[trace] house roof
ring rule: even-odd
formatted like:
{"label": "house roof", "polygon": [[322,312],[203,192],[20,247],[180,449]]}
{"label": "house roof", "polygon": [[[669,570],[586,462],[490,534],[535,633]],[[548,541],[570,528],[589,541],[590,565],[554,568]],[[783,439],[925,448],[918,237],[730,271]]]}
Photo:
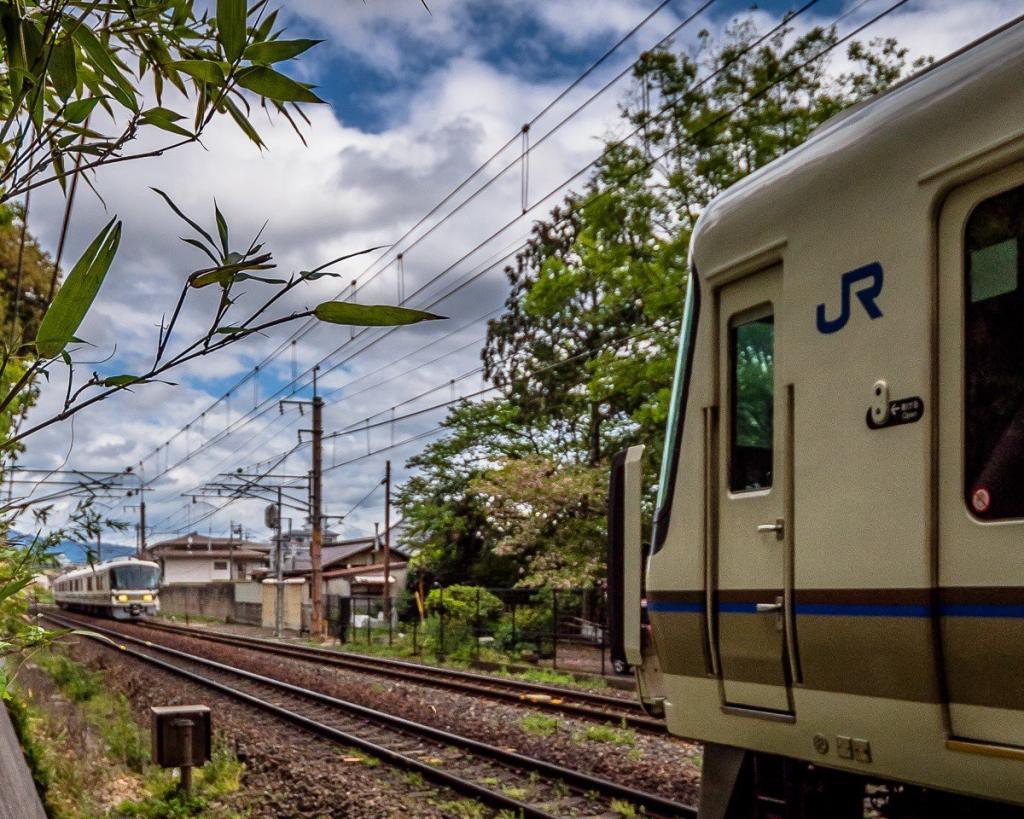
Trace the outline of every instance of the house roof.
{"label": "house roof", "polygon": [[208,535],[202,535],[197,532],[193,532],[188,534],[156,543],[149,546],[149,551],[165,553],[179,550],[204,551],[208,552],[212,548],[237,549],[241,548],[263,552],[269,552],[271,548],[270,544],[247,540],[241,541],[226,537],[219,537]]}
{"label": "house roof", "polygon": [[224,549],[198,550],[191,550],[171,548],[166,550],[158,547],[152,550],[152,553],[166,560],[195,559],[207,559],[264,560],[268,557],[265,552],[246,548],[240,548],[229,550]]}
{"label": "house roof", "polygon": [[[322,573],[325,580],[342,577],[349,577],[373,575],[375,573],[380,573],[378,579],[382,580],[384,567],[383,563],[378,563],[329,571]],[[388,568],[392,572],[406,567],[406,562],[392,562]]]}

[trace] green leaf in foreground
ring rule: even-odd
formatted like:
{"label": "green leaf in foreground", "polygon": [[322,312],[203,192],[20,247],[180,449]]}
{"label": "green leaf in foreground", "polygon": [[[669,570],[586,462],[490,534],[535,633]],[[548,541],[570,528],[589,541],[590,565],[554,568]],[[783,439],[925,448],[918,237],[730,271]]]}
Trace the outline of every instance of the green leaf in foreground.
{"label": "green leaf in foreground", "polygon": [[[96,105],[103,99],[99,97],[93,97],[74,101],[68,104],[65,110],[65,118],[68,123],[79,123],[84,121],[92,112]],[[78,134],[71,134],[71,136],[77,139]]]}
{"label": "green leaf in foreground", "polygon": [[356,326],[394,326],[418,323],[423,321],[440,320],[446,317],[422,311],[399,307],[383,305],[363,305],[346,302],[331,301],[322,303],[315,308],[314,314],[317,319],[329,323]]}
{"label": "green leaf in foreground", "polygon": [[296,102],[321,103],[325,102],[306,86],[268,67],[258,66],[239,72],[237,80],[238,85],[268,99],[280,102]]}
{"label": "green leaf in foreground", "polygon": [[100,382],[102,386],[109,387],[126,387],[131,385],[157,382],[172,385],[177,385],[173,382],[165,381],[157,379],[148,379],[141,376],[126,374],[111,376],[105,378]]}
{"label": "green leaf in foreground", "polygon": [[254,43],[246,48],[244,57],[252,62],[262,64],[269,64],[294,58],[322,41],[314,39],[297,39],[295,40],[278,40]]}
{"label": "green leaf in foreground", "polygon": [[219,38],[227,59],[233,62],[241,56],[245,45],[247,5],[246,0],[218,0],[216,9]]}
{"label": "green leaf in foreground", "polygon": [[42,358],[51,358],[60,354],[72,339],[94,300],[117,251],[121,235],[121,223],[112,218],[99,233],[73,267],[41,321],[35,342],[37,351]]}
{"label": "green leaf in foreground", "polygon": [[172,68],[187,74],[197,80],[218,86],[224,85],[225,79],[224,71],[218,63],[202,60],[183,60],[170,63]]}

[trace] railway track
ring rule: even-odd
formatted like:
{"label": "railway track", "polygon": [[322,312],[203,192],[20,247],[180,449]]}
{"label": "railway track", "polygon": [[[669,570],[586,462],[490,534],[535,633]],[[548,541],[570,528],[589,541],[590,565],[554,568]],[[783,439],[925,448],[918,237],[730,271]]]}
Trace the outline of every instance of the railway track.
{"label": "railway track", "polygon": [[578,771],[455,734],[133,636],[66,615],[47,612],[41,616],[62,627],[88,629],[87,636],[126,655],[187,678],[345,746],[357,748],[391,764],[422,774],[424,778],[462,793],[499,810],[526,817],[586,816],[609,814],[614,802],[624,802],[644,810],[648,816],[696,817],[696,808]]}
{"label": "railway track", "polygon": [[610,722],[650,733],[663,734],[667,732],[664,721],[644,715],[637,702],[620,697],[562,687],[529,682],[393,659],[349,655],[323,648],[287,645],[274,640],[225,634],[146,620],[137,622],[148,628],[259,651],[407,681],[422,685],[429,685],[541,709],[559,712],[574,717],[602,722]]}

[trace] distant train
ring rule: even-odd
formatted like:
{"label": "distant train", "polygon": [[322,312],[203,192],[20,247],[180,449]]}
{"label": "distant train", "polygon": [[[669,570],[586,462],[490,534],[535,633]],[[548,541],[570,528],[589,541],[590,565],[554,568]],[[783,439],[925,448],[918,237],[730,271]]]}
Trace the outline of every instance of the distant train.
{"label": "distant train", "polygon": [[93,566],[72,571],[58,578],[53,584],[54,600],[61,608],[111,616],[117,619],[133,619],[145,615],[155,615],[159,609],[158,589],[160,577],[160,568],[158,563],[127,557],[113,559]]}

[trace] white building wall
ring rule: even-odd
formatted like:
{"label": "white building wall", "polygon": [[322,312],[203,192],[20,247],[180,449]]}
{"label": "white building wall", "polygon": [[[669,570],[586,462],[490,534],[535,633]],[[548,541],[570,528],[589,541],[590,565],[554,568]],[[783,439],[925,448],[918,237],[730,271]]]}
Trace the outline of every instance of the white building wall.
{"label": "white building wall", "polygon": [[165,557],[163,583],[168,585],[179,583],[208,583],[213,579],[212,568],[212,561],[200,559],[176,559],[172,557]]}

